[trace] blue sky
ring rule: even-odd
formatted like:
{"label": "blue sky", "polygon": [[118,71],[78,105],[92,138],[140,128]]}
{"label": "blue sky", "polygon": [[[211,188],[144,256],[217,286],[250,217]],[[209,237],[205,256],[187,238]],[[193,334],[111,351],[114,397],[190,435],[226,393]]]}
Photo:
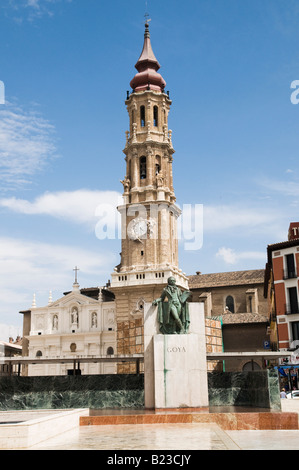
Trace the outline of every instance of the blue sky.
{"label": "blue sky", "polygon": [[[145,0],[0,0],[0,37],[1,43],[0,80],[5,86],[5,102],[0,108],[0,340],[21,332],[22,316],[17,312],[31,307],[34,292],[38,307],[47,304],[50,289],[54,300],[71,288],[74,278],[73,267],[78,266],[80,287],[104,285],[119,262],[120,239],[99,240],[95,230],[99,218],[95,211],[102,204],[116,205],[122,190],[120,181],[125,175],[124,149],[128,118],[124,102],[130,81],[136,73],[134,66],[142,49],[146,4]],[[264,268],[267,244],[286,240],[289,222],[298,221],[299,193],[299,105],[291,103],[291,83],[299,78],[299,6],[296,0],[211,0],[164,1],[148,0],[147,6],[151,19],[150,28],[152,45],[173,102],[169,120],[174,148],[174,183],[178,205],[203,205],[203,243],[201,249],[187,250],[185,240],[180,240],[180,267],[188,274]]]}

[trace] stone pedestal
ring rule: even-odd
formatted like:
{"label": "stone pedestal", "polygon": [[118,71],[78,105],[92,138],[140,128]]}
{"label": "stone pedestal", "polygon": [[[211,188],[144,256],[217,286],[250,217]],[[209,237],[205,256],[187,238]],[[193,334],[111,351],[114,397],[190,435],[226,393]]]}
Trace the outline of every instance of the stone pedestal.
{"label": "stone pedestal", "polygon": [[208,406],[207,393],[207,372],[205,351],[201,346],[200,336],[196,334],[187,334],[183,335],[157,335],[153,337],[154,347],[154,372],[155,394],[155,408],[181,408],[204,407]]}
{"label": "stone pedestal", "polygon": [[163,335],[159,333],[159,326],[157,320],[157,308],[149,305],[145,305],[144,332],[144,353],[145,407],[151,409],[166,408],[195,408],[208,406],[208,394],[205,327],[203,303],[189,303],[190,325],[189,333],[180,335]]}

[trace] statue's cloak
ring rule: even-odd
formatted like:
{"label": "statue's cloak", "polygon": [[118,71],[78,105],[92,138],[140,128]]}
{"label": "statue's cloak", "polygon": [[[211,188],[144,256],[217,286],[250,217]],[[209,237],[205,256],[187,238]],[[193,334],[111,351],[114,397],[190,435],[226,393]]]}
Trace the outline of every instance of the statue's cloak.
{"label": "statue's cloak", "polygon": [[[176,291],[169,286],[167,286],[163,291],[161,296],[161,300],[158,304],[158,320],[160,327],[161,333],[166,334],[174,334],[179,332],[178,327],[174,319],[171,314],[171,308],[174,304],[178,311],[180,318],[181,322],[183,325],[184,333],[187,333],[190,324],[189,311],[187,300],[191,294],[189,291],[184,291],[183,294],[178,287],[175,287]],[[176,300],[178,296],[180,304],[178,307]],[[166,297],[168,301],[163,302]]]}

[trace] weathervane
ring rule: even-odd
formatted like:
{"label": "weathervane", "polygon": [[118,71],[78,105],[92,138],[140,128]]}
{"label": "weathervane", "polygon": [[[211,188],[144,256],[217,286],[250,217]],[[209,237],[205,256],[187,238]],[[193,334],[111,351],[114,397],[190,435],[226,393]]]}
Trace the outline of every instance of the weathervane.
{"label": "weathervane", "polygon": [[149,13],[147,11],[147,2],[148,4],[147,0],[146,0],[145,5],[146,3],[146,11],[144,16],[145,18],[145,24],[149,25],[148,24],[151,20],[149,17]]}

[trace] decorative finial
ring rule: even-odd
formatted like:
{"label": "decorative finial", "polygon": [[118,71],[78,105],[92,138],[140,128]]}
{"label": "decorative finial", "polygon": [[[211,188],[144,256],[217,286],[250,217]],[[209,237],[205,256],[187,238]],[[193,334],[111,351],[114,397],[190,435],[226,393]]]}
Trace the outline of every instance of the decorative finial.
{"label": "decorative finial", "polygon": [[36,297],[35,292],[33,295],[32,308],[36,308]]}
{"label": "decorative finial", "polygon": [[52,292],[50,289],[49,294],[48,304],[49,306],[52,302]]}
{"label": "decorative finial", "polygon": [[149,17],[148,8],[148,4],[147,0],[145,2],[145,16],[144,14],[145,22],[145,37],[149,37],[149,22],[152,20]]}
{"label": "decorative finial", "polygon": [[144,16],[145,18],[145,32],[144,34],[145,38],[150,38],[149,26],[149,22],[152,20],[149,18],[149,14],[146,12]]}

